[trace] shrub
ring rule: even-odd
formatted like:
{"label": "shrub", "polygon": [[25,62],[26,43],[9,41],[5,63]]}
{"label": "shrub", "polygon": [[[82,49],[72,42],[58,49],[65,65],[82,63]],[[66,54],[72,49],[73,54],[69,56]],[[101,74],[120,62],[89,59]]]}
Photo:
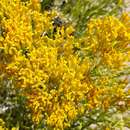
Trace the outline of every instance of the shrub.
{"label": "shrub", "polygon": [[[109,121],[111,120],[110,115],[114,113],[109,111],[113,108],[116,112],[128,110],[129,105],[129,91],[124,91],[127,82],[119,78],[130,68],[126,65],[130,61],[129,54],[129,47],[130,37],[129,22],[130,18],[127,14],[123,14],[120,19],[112,16],[108,16],[101,18],[90,20],[84,36],[80,38],[75,38],[74,35],[75,29],[71,26],[62,21],[62,15],[61,15],[54,11],[45,11],[41,14],[40,4],[37,0],[33,0],[30,2],[22,2],[19,0],[14,0],[10,1],[0,0],[0,27],[1,28],[0,35],[0,75],[1,73],[0,82],[0,90],[1,100],[0,98],[1,107],[5,107],[4,112],[0,113],[3,122],[5,122],[4,127],[10,129],[14,127],[18,129],[57,129],[69,129],[73,128],[76,129],[89,128],[90,125],[97,122],[104,122],[104,124],[98,124],[101,129],[109,129],[113,128],[115,124]],[[94,114],[99,114],[98,120],[91,118]],[[83,118],[87,118],[87,124],[85,121]]]}

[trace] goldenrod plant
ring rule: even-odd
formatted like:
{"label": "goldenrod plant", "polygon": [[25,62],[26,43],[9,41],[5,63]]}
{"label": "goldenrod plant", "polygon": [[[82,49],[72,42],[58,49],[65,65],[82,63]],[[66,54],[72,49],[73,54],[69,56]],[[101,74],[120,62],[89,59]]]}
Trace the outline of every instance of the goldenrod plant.
{"label": "goldenrod plant", "polygon": [[127,13],[123,13],[121,17],[117,18],[113,16],[105,16],[101,18],[92,19],[88,22],[84,36],[79,38],[75,38],[74,34],[76,31],[73,26],[62,21],[64,15],[52,10],[41,12],[41,3],[37,0],[26,1],[16,0],[4,1],[6,0],[1,0],[0,3],[0,80],[0,129],[25,130],[48,130],[85,129],[91,129],[90,126],[94,124],[101,130],[107,130],[125,127],[125,123],[123,119],[120,121],[114,117],[116,113],[127,111],[130,107],[130,102],[129,97],[130,91],[125,89],[128,82],[127,80],[120,77],[129,73],[129,68],[128,64],[130,60],[130,18]]}

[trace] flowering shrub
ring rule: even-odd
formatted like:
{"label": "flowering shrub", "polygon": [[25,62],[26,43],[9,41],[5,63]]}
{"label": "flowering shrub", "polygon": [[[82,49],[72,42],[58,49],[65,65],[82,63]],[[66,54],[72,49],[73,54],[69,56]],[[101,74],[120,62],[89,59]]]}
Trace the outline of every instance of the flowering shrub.
{"label": "flowering shrub", "polygon": [[[106,114],[110,108],[114,108],[118,111],[128,109],[130,104],[128,97],[129,95],[129,91],[123,91],[127,83],[125,80],[120,79],[121,75],[126,72],[128,68],[127,64],[130,59],[130,50],[129,46],[130,38],[130,18],[127,14],[123,14],[119,19],[112,16],[107,16],[103,18],[93,19],[88,23],[85,36],[78,39],[73,36],[75,29],[71,26],[62,21],[62,15],[61,15],[54,11],[45,11],[41,14],[40,4],[37,0],[33,0],[30,2],[22,2],[19,0],[12,0],[8,1],[2,0],[0,2],[0,75],[0,90],[1,88],[0,94],[2,95],[1,104],[8,104],[9,105],[3,113],[0,113],[5,123],[2,127],[15,129],[43,129],[41,128],[58,130],[67,129],[71,129],[80,117],[86,116],[86,114],[91,115],[94,111],[98,109]],[[10,100],[4,96],[4,92],[9,91],[9,87],[11,90],[11,94],[9,94]],[[103,129],[113,128],[108,123]],[[83,126],[87,128],[92,122],[90,124]],[[9,102],[10,103],[5,103],[4,99]],[[8,115],[11,111],[11,116]]]}

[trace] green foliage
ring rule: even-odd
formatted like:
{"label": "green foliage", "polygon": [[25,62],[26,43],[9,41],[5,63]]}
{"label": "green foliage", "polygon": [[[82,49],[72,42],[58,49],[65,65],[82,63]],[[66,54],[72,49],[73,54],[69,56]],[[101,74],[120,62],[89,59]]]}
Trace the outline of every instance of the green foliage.
{"label": "green foliage", "polygon": [[54,0],[42,0],[41,3],[41,11],[44,12],[42,11],[51,9],[52,6],[54,6]]}
{"label": "green foliage", "polygon": [[26,97],[19,94],[23,92],[15,88],[14,87],[12,82],[14,81],[12,80],[2,79],[0,82],[0,117],[5,120],[3,121],[6,122],[5,127],[10,128],[10,129],[15,126],[17,127],[17,126],[21,128],[19,129],[26,130],[30,130],[30,126],[34,125],[33,124],[31,120],[31,116],[29,110],[26,109]]}

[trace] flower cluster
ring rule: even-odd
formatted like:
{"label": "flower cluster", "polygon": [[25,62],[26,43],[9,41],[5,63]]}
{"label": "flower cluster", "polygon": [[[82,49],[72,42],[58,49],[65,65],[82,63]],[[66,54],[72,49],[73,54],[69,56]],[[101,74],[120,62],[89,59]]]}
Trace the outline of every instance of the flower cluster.
{"label": "flower cluster", "polygon": [[57,130],[66,128],[71,126],[72,123],[78,116],[95,107],[100,107],[105,110],[112,104],[116,104],[119,100],[123,101],[128,97],[123,91],[126,84],[120,81],[116,78],[117,74],[125,68],[125,63],[130,61],[129,54],[130,30],[127,26],[129,26],[129,17],[125,14],[119,19],[112,17],[107,17],[93,20],[89,22],[85,37],[77,39],[73,36],[74,28],[70,25],[68,25],[60,21],[62,17],[54,11],[41,13],[39,3],[37,0],[33,0],[30,2],[22,2],[19,0],[12,0],[8,1],[2,0],[0,2],[0,54],[0,73],[3,77],[3,81],[5,77],[13,81],[15,87],[20,90],[21,94],[27,98],[26,108],[31,110],[32,118],[35,124],[39,124],[42,120],[47,127],[51,127]]}

